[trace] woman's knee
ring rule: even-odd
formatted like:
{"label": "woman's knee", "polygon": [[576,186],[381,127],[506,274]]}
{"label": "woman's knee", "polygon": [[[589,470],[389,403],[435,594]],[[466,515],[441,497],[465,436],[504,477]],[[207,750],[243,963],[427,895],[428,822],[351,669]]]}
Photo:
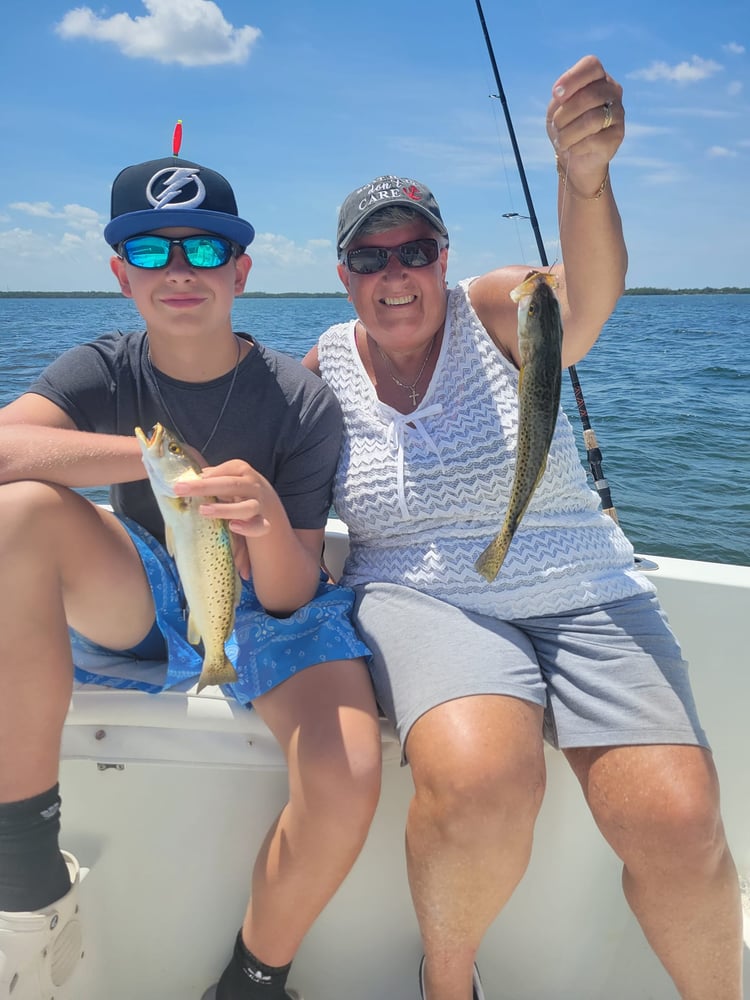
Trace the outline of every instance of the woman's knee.
{"label": "woman's knee", "polygon": [[712,871],[722,861],[727,849],[720,809],[718,781],[710,753],[697,747],[679,748],[677,756],[682,760],[679,770],[668,764],[661,771],[648,767],[640,777],[636,768],[615,789],[597,784],[595,793],[589,800],[595,820],[607,839],[628,867],[657,865],[664,868],[686,868],[696,873],[701,870]]}
{"label": "woman's knee", "polygon": [[476,816],[478,823],[484,817],[493,815],[511,822],[533,825],[542,803],[546,779],[540,713],[535,706],[512,699],[494,696],[460,700],[434,709],[414,726],[407,740],[407,752],[413,775],[417,799],[445,822],[451,822],[451,817]]}
{"label": "woman's knee", "polygon": [[545,787],[545,771],[542,750],[537,753],[519,753],[510,745],[504,753],[487,754],[486,749],[478,745],[472,751],[464,745],[462,754],[436,753],[428,765],[421,760],[416,767],[412,764],[415,787],[415,807],[420,810],[449,836],[454,827],[461,830],[472,829],[479,834],[483,829],[493,836],[498,829],[506,832],[515,829],[527,836],[531,835],[543,799]]}
{"label": "woman's knee", "polygon": [[516,767],[508,767],[506,761],[499,762],[475,759],[465,767],[443,760],[438,768],[415,781],[415,800],[432,814],[436,823],[448,827],[458,824],[464,827],[467,822],[479,825],[489,822],[507,828],[511,826],[532,830],[542,803],[545,787],[545,771],[529,761],[521,763]]}

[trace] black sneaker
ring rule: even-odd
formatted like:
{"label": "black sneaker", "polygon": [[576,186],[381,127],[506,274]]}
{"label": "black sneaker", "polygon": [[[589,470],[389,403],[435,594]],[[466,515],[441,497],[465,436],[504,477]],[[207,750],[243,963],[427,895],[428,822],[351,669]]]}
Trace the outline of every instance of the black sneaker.
{"label": "black sneaker", "polygon": [[[485,1000],[485,996],[483,990],[480,976],[476,964],[474,964],[473,975],[473,1000]],[[421,1000],[425,1000],[424,973],[425,958],[423,956],[420,962],[419,971],[419,980],[420,996]]]}

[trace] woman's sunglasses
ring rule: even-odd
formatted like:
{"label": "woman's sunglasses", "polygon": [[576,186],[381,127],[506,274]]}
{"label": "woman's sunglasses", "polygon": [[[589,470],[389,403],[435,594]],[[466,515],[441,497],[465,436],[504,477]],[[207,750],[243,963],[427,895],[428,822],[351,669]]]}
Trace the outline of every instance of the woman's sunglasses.
{"label": "woman's sunglasses", "polygon": [[421,268],[434,263],[438,259],[440,251],[446,244],[439,244],[437,239],[425,238],[410,241],[394,247],[365,247],[349,251],[344,258],[347,267],[351,272],[362,275],[375,273],[385,269],[391,256],[397,256],[402,265],[408,268]]}
{"label": "woman's sunglasses", "polygon": [[217,268],[226,264],[232,256],[239,256],[242,251],[239,246],[221,236],[207,235],[195,235],[179,239],[147,234],[126,239],[117,246],[116,252],[134,267],[145,269],[160,269],[167,266],[173,247],[178,245],[182,250],[189,265],[194,268],[207,269]]}

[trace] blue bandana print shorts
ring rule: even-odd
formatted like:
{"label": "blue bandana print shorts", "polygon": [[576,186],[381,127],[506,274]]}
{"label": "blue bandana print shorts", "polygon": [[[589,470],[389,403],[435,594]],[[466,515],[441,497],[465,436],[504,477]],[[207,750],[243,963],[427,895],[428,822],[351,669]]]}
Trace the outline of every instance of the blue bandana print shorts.
{"label": "blue bandana print shorts", "polygon": [[[225,646],[227,654],[237,671],[239,680],[221,687],[244,705],[300,671],[318,663],[369,656],[369,649],[359,638],[351,622],[353,590],[326,582],[326,576],[321,572],[321,581],[313,599],[289,617],[279,618],[267,614],[257,599],[251,582],[243,580],[240,604],[236,611],[235,626]],[[140,556],[151,587],[156,611],[155,627],[145,641],[130,650],[111,650],[93,643],[75,631],[70,630],[76,681],[156,693],[177,686],[188,687],[195,683],[202,666],[201,651],[187,642],[187,606],[174,561],[159,542],[137,523],[122,516],[121,521],[127,530]]]}

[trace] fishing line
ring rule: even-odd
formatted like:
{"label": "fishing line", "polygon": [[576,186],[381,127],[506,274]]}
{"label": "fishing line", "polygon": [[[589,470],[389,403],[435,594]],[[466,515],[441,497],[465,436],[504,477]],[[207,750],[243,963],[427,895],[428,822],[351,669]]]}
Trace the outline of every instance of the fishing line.
{"label": "fishing line", "polygon": [[561,175],[563,184],[562,198],[561,200],[558,225],[561,232],[562,226],[566,211],[568,198],[568,185],[569,159],[565,166],[564,171]]}
{"label": "fishing line", "polygon": [[[477,10],[498,91],[497,95],[492,95],[499,99],[503,108],[506,124],[527,206],[529,219],[534,234],[542,267],[549,268],[549,263],[526,175],[498,68],[480,0],[474,0]],[[618,518],[612,499],[609,485],[602,468],[602,454],[590,421],[581,385],[574,365],[569,365],[568,370],[580,419],[583,427],[583,436],[587,459],[596,490],[599,495],[604,512],[617,522]],[[567,191],[565,187],[563,200]]]}
{"label": "fishing line", "polygon": [[[504,147],[503,133],[496,107],[497,94],[490,93],[488,96],[493,99],[492,107],[492,116],[497,136],[498,146],[509,204],[512,211],[503,214],[502,218],[513,221],[514,230],[519,252],[519,260],[527,260],[531,258],[526,246],[519,221],[528,221],[528,217],[516,211],[514,190],[511,181],[511,175]],[[513,163],[513,176],[516,177],[515,165]]]}

